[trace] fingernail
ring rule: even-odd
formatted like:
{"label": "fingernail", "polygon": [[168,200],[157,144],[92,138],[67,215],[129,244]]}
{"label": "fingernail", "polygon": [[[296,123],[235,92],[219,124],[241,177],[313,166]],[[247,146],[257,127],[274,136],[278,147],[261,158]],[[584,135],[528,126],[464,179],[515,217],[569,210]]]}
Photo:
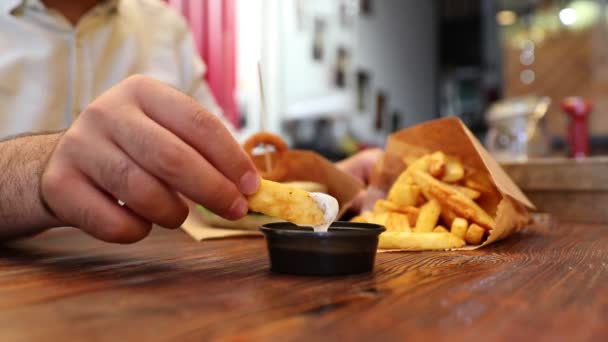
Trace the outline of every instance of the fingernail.
{"label": "fingernail", "polygon": [[229,210],[229,212],[230,218],[237,219],[242,217],[246,215],[248,210],[248,203],[246,199],[242,197],[240,197],[236,200],[235,200]]}
{"label": "fingernail", "polygon": [[249,195],[254,193],[258,191],[260,180],[259,182],[259,177],[255,172],[249,171],[248,170],[240,179],[240,191],[244,194]]}

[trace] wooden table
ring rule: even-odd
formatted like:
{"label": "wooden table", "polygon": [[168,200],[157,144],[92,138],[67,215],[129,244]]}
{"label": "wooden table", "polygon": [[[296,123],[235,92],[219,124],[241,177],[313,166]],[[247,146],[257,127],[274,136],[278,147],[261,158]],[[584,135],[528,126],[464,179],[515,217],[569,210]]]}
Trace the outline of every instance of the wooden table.
{"label": "wooden table", "polygon": [[529,229],[482,251],[379,254],[374,274],[324,278],[278,275],[269,273],[264,243],[261,238],[244,238],[196,243],[183,233],[158,230],[141,243],[127,246],[110,245],[95,241],[76,230],[60,230],[25,241],[2,246],[0,253],[0,341],[71,340],[104,341],[207,340],[215,337],[233,340],[314,340],[323,337],[335,340],[510,340],[538,340],[564,341],[607,340],[608,334],[608,226],[561,223],[543,228]]}

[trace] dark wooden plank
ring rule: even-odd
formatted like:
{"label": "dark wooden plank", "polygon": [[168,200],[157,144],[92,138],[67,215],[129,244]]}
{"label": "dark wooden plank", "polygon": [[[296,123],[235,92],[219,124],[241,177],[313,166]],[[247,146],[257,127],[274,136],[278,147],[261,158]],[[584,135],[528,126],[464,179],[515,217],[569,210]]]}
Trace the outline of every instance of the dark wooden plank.
{"label": "dark wooden plank", "polygon": [[22,341],[64,339],[105,341],[124,340],[198,340],[216,338],[231,340],[272,339],[291,340],[325,338],[361,340],[380,339],[390,340],[415,339],[459,340],[490,339],[600,340],[608,336],[608,237],[605,226],[561,223],[549,227],[526,230],[505,241],[480,251],[379,254],[374,274],[324,278],[277,275],[269,272],[262,238],[236,239],[196,243],[180,232],[156,231],[143,242],[128,246],[116,246],[98,242],[74,230],[57,231],[32,239],[0,247],[0,338],[4,341]]}
{"label": "dark wooden plank", "polygon": [[579,160],[555,158],[549,159],[533,159],[524,163],[508,163],[502,165],[506,172],[536,206],[538,210],[550,213],[559,218],[569,221],[602,224],[608,223],[608,211],[604,208],[608,197],[608,157],[594,157]]}
{"label": "dark wooden plank", "polygon": [[529,199],[543,212],[551,213],[555,216],[567,221],[603,224],[608,228],[608,210],[606,210],[606,203],[608,203],[608,191],[595,192],[587,191],[526,191],[524,190]]}
{"label": "dark wooden plank", "polygon": [[519,187],[524,190],[537,191],[575,191],[608,192],[608,157],[590,157],[592,158],[578,159],[553,158],[531,159],[525,162],[517,163],[505,163],[501,164],[502,167]]}

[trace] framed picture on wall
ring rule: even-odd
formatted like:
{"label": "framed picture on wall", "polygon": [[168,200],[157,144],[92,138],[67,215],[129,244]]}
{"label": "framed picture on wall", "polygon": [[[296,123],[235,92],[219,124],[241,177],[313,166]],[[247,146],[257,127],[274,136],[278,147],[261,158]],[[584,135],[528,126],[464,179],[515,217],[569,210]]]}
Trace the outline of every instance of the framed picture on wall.
{"label": "framed picture on wall", "polygon": [[382,131],[385,127],[385,113],[387,105],[387,97],[386,93],[382,90],[378,90],[376,97],[376,102],[375,100],[376,107],[374,119],[374,128],[378,131]]}
{"label": "framed picture on wall", "polygon": [[324,19],[318,17],[314,19],[314,30],[312,52],[313,60],[318,61],[322,61],[324,54],[324,48],[326,23]]}
{"label": "framed picture on wall", "polygon": [[360,13],[363,15],[370,15],[372,12],[372,0],[359,0],[360,2]]}
{"label": "framed picture on wall", "polygon": [[357,0],[340,0],[339,10],[340,26],[343,28],[348,29],[352,28],[355,20],[356,15],[358,11],[358,5]]}
{"label": "framed picture on wall", "polygon": [[334,77],[334,82],[336,87],[340,88],[344,88],[346,85],[346,71],[348,62],[349,52],[345,47],[341,46],[337,49],[335,66]]}
{"label": "framed picture on wall", "polygon": [[295,14],[296,26],[297,30],[301,32],[304,30],[307,14],[306,1],[304,0],[296,0],[295,7]]}
{"label": "framed picture on wall", "polygon": [[359,112],[363,112],[369,107],[367,102],[369,98],[370,75],[367,71],[363,70],[358,70],[356,74],[357,107]]}

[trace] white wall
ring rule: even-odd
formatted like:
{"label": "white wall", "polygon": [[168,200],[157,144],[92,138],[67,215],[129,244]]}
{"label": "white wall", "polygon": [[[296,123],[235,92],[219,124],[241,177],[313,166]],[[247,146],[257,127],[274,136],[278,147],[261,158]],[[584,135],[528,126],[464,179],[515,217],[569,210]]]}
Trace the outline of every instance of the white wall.
{"label": "white wall", "polygon": [[[435,9],[432,1],[404,0],[382,0],[373,2],[373,13],[369,16],[361,16],[358,25],[356,60],[356,65],[371,72],[371,92],[372,98],[368,99],[368,108],[375,109],[375,94],[377,89],[383,89],[388,95],[388,113],[397,110],[402,114],[401,125],[408,126],[436,117],[436,109],[437,97],[435,88],[436,77],[437,35]],[[370,112],[363,117],[355,117],[353,125],[356,132],[369,137],[373,135],[372,125],[374,114]]]}
{"label": "white wall", "polygon": [[[238,0],[236,8],[237,12],[237,96],[239,105],[245,110],[247,125],[240,133],[241,139],[263,129],[273,132],[280,132],[281,122],[280,112],[283,101],[282,89],[280,81],[281,72],[280,68],[282,55],[281,50],[281,14],[280,10],[281,0]],[[262,66],[262,74],[264,86],[267,118],[266,127],[262,127],[260,96],[258,77],[258,61]]]}
{"label": "white wall", "polygon": [[[378,89],[383,89],[388,96],[387,115],[397,110],[403,115],[402,124],[408,126],[435,117],[435,104],[437,100],[435,89],[436,69],[436,20],[433,1],[407,0],[372,0],[372,15],[358,15],[352,28],[342,28],[338,21],[340,0],[313,0],[299,1],[303,8],[304,19],[302,28],[298,28],[295,8],[297,0],[239,0],[239,24],[246,24],[239,28],[239,70],[241,81],[239,87],[249,106],[250,130],[259,130],[257,94],[254,67],[257,58],[262,58],[270,130],[279,132],[284,115],[296,104],[298,108],[315,108],[327,104],[336,110],[346,110],[350,112],[352,129],[360,137],[373,142],[382,143],[386,134],[373,131],[375,96]],[[333,66],[338,45],[343,45],[351,51],[350,63],[347,73],[347,90],[338,90],[333,84]],[[371,74],[367,113],[356,113],[355,104],[356,84],[354,75],[358,69],[365,69]],[[323,61],[313,61],[312,56],[313,26],[314,16],[322,16],[327,20],[325,54]],[[326,99],[318,99],[329,94],[337,95]],[[343,107],[335,101],[345,101]],[[353,96],[341,96],[344,92]]]}
{"label": "white wall", "polygon": [[[333,83],[333,69],[338,46],[344,46],[352,49],[356,39],[355,30],[342,28],[339,23],[339,0],[313,0],[299,1],[303,18],[301,23],[298,22],[296,8],[298,1],[292,0],[284,0],[280,3],[282,7],[281,24],[281,34],[284,48],[282,52],[282,66],[284,98],[287,103],[305,101],[311,98],[323,96],[337,90]],[[316,61],[312,59],[312,52],[314,25],[315,17],[323,18],[326,23],[324,45],[324,55],[322,60]]]}

